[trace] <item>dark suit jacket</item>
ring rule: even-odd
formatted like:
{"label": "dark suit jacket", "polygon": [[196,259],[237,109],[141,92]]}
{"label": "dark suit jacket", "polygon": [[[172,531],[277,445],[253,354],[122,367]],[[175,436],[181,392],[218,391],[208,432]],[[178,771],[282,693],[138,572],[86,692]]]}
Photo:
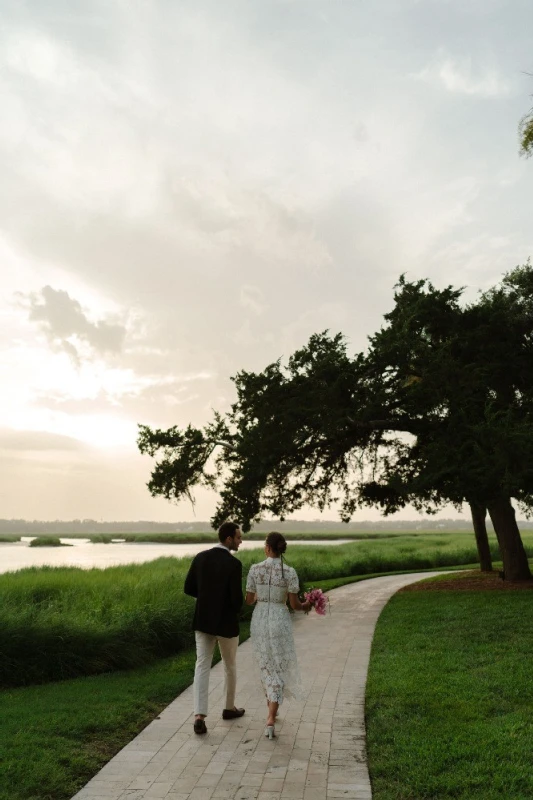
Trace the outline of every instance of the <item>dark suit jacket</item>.
{"label": "dark suit jacket", "polygon": [[225,548],[215,547],[197,554],[194,558],[185,581],[184,590],[186,594],[196,598],[196,603],[193,622],[193,629],[206,633],[231,638],[239,635],[238,615],[243,603],[242,580],[242,563]]}

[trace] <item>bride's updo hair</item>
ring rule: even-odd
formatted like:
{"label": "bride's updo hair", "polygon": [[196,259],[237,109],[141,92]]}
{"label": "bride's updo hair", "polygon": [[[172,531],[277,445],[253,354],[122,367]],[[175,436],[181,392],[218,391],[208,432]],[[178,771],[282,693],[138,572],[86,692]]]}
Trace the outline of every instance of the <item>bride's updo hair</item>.
{"label": "bride's updo hair", "polygon": [[266,538],[266,545],[278,556],[282,556],[285,552],[287,547],[287,543],[283,535],[277,532],[270,532]]}

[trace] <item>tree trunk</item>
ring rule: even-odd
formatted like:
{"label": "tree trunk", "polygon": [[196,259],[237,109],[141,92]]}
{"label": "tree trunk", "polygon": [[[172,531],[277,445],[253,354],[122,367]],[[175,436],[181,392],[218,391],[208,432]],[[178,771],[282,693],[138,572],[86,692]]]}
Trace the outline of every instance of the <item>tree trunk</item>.
{"label": "tree trunk", "polygon": [[492,559],[485,521],[487,510],[485,506],[470,502],[471,513],[481,571],[484,572],[492,572]]}
{"label": "tree trunk", "polygon": [[488,506],[488,510],[498,541],[503,563],[504,579],[512,581],[531,580],[532,576],[530,570],[528,561],[517,524],[514,510],[509,497],[500,497],[491,502]]}

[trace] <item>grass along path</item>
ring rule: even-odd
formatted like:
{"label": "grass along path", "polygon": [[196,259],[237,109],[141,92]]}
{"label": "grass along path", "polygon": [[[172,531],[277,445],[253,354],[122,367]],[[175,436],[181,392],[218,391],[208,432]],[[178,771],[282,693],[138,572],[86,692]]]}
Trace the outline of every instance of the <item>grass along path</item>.
{"label": "grass along path", "polygon": [[[192,645],[191,624],[194,602],[183,594],[183,583],[190,560],[167,557],[154,561],[104,569],[55,568],[51,567],[32,568],[0,575],[0,687],[27,685],[123,669],[134,669],[184,651]],[[474,563],[477,555],[472,537],[439,534],[368,541],[334,546],[288,547],[287,562],[296,568],[302,582],[309,584],[317,581],[400,571],[414,571]],[[246,576],[249,566],[264,557],[260,550],[248,550],[239,554]]]}
{"label": "grass along path", "polygon": [[[187,642],[189,621],[181,618],[180,629],[184,635],[181,654],[141,668],[38,686],[6,690],[0,697],[0,800],[67,800],[122,746],[191,682],[195,656]],[[96,629],[111,637],[112,652],[116,652],[141,620],[149,633],[153,619],[163,621],[161,601],[177,617],[173,601],[182,596],[182,582],[188,560],[166,559],[148,564],[94,571],[37,569],[0,577],[0,617],[11,621],[15,631],[20,613],[33,609],[33,627],[18,626],[21,634],[19,655],[23,666],[27,642],[44,643],[58,620],[69,624],[83,636]],[[466,563],[475,559],[475,549],[463,540],[442,540],[439,548],[431,537],[422,539],[413,557],[413,542],[374,542],[337,548],[289,550],[289,562],[296,567],[304,582],[327,589],[389,571],[371,566],[400,562],[405,571],[420,570],[420,561],[428,561],[427,568],[433,570],[441,558],[447,567],[459,556]],[[438,797],[430,794],[382,794],[377,800]],[[257,557],[257,553],[243,553],[244,571]],[[423,647],[430,647],[434,629],[429,625]],[[356,576],[348,571],[356,563],[365,574]],[[401,729],[401,718],[389,718],[387,723]],[[470,796],[491,800],[490,794]],[[3,627],[4,642],[9,642],[9,635]],[[506,800],[529,795],[506,795]],[[3,662],[10,664],[4,648]],[[93,577],[79,583],[84,575]]]}
{"label": "grass along path", "polygon": [[[160,660],[156,664],[137,669],[3,691],[0,697],[2,712],[0,719],[0,800],[68,800],[114,755],[131,740],[164,708],[193,681],[195,650],[189,649],[178,656]],[[327,591],[345,584],[369,579],[379,575],[365,575],[317,581],[312,584]],[[245,621],[241,626],[241,642],[248,638],[250,625]]]}
{"label": "grass along path", "polygon": [[533,796],[533,675],[531,669],[531,653],[533,649],[533,629],[529,622],[533,614],[533,591],[419,591],[404,591],[394,596],[379,617],[373,644],[367,686],[366,709],[369,766],[375,800],[523,800]]}
{"label": "grass along path", "polygon": [[2,710],[0,721],[0,800],[68,800],[116,753],[192,682],[195,659],[193,650],[176,657],[163,660],[148,668],[4,691],[0,699]]}

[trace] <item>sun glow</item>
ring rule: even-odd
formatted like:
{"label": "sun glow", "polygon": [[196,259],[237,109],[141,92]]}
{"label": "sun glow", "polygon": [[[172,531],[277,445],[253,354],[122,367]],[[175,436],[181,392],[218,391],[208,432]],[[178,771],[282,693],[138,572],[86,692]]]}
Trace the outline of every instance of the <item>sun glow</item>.
{"label": "sun glow", "polygon": [[159,382],[150,377],[138,377],[132,370],[107,366],[103,361],[94,361],[75,366],[65,353],[51,353],[46,349],[20,343],[9,354],[0,371],[4,385],[10,383],[13,390],[0,396],[0,412],[3,426],[19,431],[41,431],[69,436],[94,447],[107,448],[120,448],[134,444],[136,436],[136,424],[124,416],[122,405],[124,399],[137,396],[145,389]]}

